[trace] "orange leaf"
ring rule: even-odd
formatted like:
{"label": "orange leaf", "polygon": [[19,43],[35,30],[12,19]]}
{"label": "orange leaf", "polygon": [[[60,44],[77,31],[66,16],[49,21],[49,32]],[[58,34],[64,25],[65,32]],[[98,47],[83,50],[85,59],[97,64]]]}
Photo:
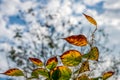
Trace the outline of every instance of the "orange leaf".
{"label": "orange leaf", "polygon": [[83,35],[79,34],[81,35],[73,35],[63,39],[65,39],[65,40],[71,44],[78,46],[86,46],[88,43],[87,38]]}
{"label": "orange leaf", "polygon": [[42,61],[36,58],[29,58],[31,62],[32,62],[36,65],[39,66],[43,66],[43,65]]}
{"label": "orange leaf", "polygon": [[53,57],[49,59],[48,60],[46,64],[46,67],[51,70],[52,69],[56,67],[58,63],[58,61],[56,57]]}
{"label": "orange leaf", "polygon": [[16,68],[11,68],[13,69],[10,69],[3,73],[4,74],[10,76],[24,76],[23,72],[20,70]]}
{"label": "orange leaf", "polygon": [[60,57],[64,65],[69,66],[74,66],[78,65],[81,61],[81,58],[82,56],[80,52],[76,50],[71,50],[64,52]]}
{"label": "orange leaf", "polygon": [[110,77],[115,73],[111,71],[104,73],[102,78],[104,79],[102,80],[105,80]]}
{"label": "orange leaf", "polygon": [[95,19],[90,16],[83,13],[83,14],[89,22],[96,26],[97,26],[97,23]]}

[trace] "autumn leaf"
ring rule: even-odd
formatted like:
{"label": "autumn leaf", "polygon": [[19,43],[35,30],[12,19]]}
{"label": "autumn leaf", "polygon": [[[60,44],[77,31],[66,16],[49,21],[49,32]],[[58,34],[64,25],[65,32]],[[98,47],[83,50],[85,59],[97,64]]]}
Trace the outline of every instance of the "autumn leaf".
{"label": "autumn leaf", "polygon": [[90,16],[83,13],[83,14],[89,22],[96,26],[97,26],[97,23],[95,19]]}
{"label": "autumn leaf", "polygon": [[83,56],[81,57],[86,58],[90,60],[94,60],[98,61],[99,55],[99,51],[97,47],[92,47],[90,51],[89,52],[89,53],[83,55]]}
{"label": "autumn leaf", "polygon": [[87,61],[83,62],[80,68],[79,72],[82,73],[86,71],[90,71],[89,67],[89,63],[90,62]]}
{"label": "autumn leaf", "polygon": [[1,74],[4,74],[10,76],[24,76],[23,72],[20,70],[16,68],[13,68],[8,70],[5,72]]}
{"label": "autumn leaf", "polygon": [[80,52],[76,50],[70,50],[65,52],[60,56],[60,57],[62,61],[62,63],[66,66],[74,66],[78,65],[81,61],[81,58],[82,56]]}
{"label": "autumn leaf", "polygon": [[78,46],[86,46],[88,43],[87,38],[83,35],[79,34],[81,35],[73,35],[63,39],[65,39],[65,40],[71,44]]}
{"label": "autumn leaf", "polygon": [[71,77],[72,72],[71,71],[68,67],[64,66],[60,66],[56,67],[52,70],[50,72],[51,78],[54,80],[69,80]]}
{"label": "autumn leaf", "polygon": [[57,57],[53,57],[49,59],[48,60],[46,64],[46,67],[51,70],[52,69],[56,67],[58,63]]}
{"label": "autumn leaf", "polygon": [[102,77],[99,77],[95,78],[90,78],[90,80],[100,80],[101,78]]}
{"label": "autumn leaf", "polygon": [[110,71],[105,73],[104,72],[102,79],[105,80],[112,76],[114,73],[115,72]]}
{"label": "autumn leaf", "polygon": [[47,78],[49,77],[49,73],[47,69],[41,68],[36,68],[38,69],[34,69],[31,74],[32,78],[39,78],[39,75],[43,76]]}
{"label": "autumn leaf", "polygon": [[30,61],[36,65],[42,67],[40,66],[44,66],[43,65],[42,61],[36,58],[29,58]]}
{"label": "autumn leaf", "polygon": [[85,74],[82,75],[75,80],[90,80],[89,77]]}

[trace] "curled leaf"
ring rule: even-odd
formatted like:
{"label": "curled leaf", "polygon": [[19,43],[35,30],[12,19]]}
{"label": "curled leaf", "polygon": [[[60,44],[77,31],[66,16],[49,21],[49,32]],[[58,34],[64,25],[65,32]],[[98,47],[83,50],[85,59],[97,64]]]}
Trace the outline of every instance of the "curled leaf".
{"label": "curled leaf", "polygon": [[4,74],[10,76],[24,76],[23,72],[20,70],[16,68],[11,68],[13,69],[10,69],[3,73]]}
{"label": "curled leaf", "polygon": [[48,60],[46,64],[46,67],[51,70],[52,69],[56,67],[58,63],[57,57],[53,57],[49,59]]}
{"label": "curled leaf", "polygon": [[41,68],[36,68],[38,69],[34,69],[31,74],[32,78],[39,78],[39,75],[43,76],[47,78],[49,77],[49,74],[47,69]]}
{"label": "curled leaf", "polygon": [[36,58],[29,58],[31,62],[32,62],[36,65],[39,66],[43,66],[43,65],[42,61]]}
{"label": "curled leaf", "polygon": [[81,61],[81,56],[82,56],[80,52],[76,50],[70,50],[65,52],[60,56],[60,57],[62,61],[62,63],[66,66],[74,66],[78,65]]}
{"label": "curled leaf", "polygon": [[79,72],[82,73],[86,71],[90,71],[89,64],[89,63],[90,62],[87,61],[83,62],[80,68]]}
{"label": "curled leaf", "polygon": [[104,73],[102,78],[104,79],[102,80],[105,80],[112,76],[114,73],[115,72],[110,71],[105,73]]}
{"label": "curled leaf", "polygon": [[50,74],[53,80],[69,80],[71,77],[72,72],[71,71],[68,67],[64,66],[59,66],[50,71]]}
{"label": "curled leaf", "polygon": [[99,77],[95,77],[97,78],[90,78],[90,80],[101,80],[103,78]]}
{"label": "curled leaf", "polygon": [[94,60],[98,61],[99,55],[99,51],[97,47],[92,47],[89,53],[83,55],[83,56],[81,57],[86,58],[90,60]]}
{"label": "curled leaf", "polygon": [[81,76],[76,79],[78,80],[90,80],[89,77],[85,74],[81,75]]}
{"label": "curled leaf", "polygon": [[78,46],[86,46],[88,43],[87,38],[83,35],[79,34],[81,35],[73,35],[63,39],[65,39],[65,40],[71,44]]}
{"label": "curled leaf", "polygon": [[89,22],[96,26],[97,26],[97,23],[95,19],[90,16],[83,13],[83,14]]}

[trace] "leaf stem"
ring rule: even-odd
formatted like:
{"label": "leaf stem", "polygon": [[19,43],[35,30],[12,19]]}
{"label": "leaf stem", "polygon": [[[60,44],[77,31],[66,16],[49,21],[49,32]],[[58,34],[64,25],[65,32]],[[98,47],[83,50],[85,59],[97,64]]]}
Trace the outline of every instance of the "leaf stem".
{"label": "leaf stem", "polygon": [[93,47],[94,39],[95,38],[94,33],[96,32],[97,28],[97,26],[94,31],[93,31],[91,36],[90,47]]}

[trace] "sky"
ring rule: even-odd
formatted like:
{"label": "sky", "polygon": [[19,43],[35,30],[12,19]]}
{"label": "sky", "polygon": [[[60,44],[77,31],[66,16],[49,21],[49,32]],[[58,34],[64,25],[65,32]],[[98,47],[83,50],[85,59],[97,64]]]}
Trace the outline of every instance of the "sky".
{"label": "sky", "polygon": [[[111,46],[115,46],[114,47],[114,52],[110,53],[110,55],[112,55],[116,56],[120,54],[120,48],[119,50],[120,44],[120,35],[119,37],[120,31],[120,0],[9,0],[0,0],[0,63],[1,67],[0,68],[0,72],[5,71],[7,68],[8,70],[8,65],[6,61],[6,56],[5,51],[6,53],[9,49],[10,51],[10,46],[13,45],[19,44],[18,42],[14,41],[13,37],[15,33],[15,29],[17,28],[22,30],[22,33],[27,32],[29,32],[29,30],[36,29],[39,25],[39,24],[35,22],[38,21],[42,24],[46,23],[45,16],[48,14],[46,13],[55,14],[55,18],[54,20],[47,23],[52,24],[54,23],[56,27],[57,25],[56,31],[66,33],[66,30],[61,27],[59,21],[63,21],[62,20],[66,21],[69,19],[70,19],[70,23],[74,25],[77,24],[78,21],[82,21],[82,26],[88,26],[88,25],[92,26],[84,18],[84,16],[82,16],[82,13],[85,13],[93,17],[94,17],[98,24],[98,29],[100,28],[104,28],[106,33],[109,35],[109,39],[110,41],[108,47],[113,49]],[[27,10],[32,8],[35,16],[33,17],[32,15],[28,14]],[[42,32],[39,33],[49,34],[44,27],[40,27]],[[24,34],[26,38],[27,37],[28,41],[30,38],[30,35],[26,33]],[[41,11],[39,10],[43,8],[45,8],[45,11]],[[74,33],[70,33],[72,34],[76,34],[75,31]],[[1,79],[0,77],[0,80],[4,80],[5,79]],[[108,64],[109,62],[111,60],[108,60]],[[68,34],[67,32],[66,37]],[[32,27],[35,26],[37,27]],[[25,40],[26,41],[27,43],[27,40]]]}

